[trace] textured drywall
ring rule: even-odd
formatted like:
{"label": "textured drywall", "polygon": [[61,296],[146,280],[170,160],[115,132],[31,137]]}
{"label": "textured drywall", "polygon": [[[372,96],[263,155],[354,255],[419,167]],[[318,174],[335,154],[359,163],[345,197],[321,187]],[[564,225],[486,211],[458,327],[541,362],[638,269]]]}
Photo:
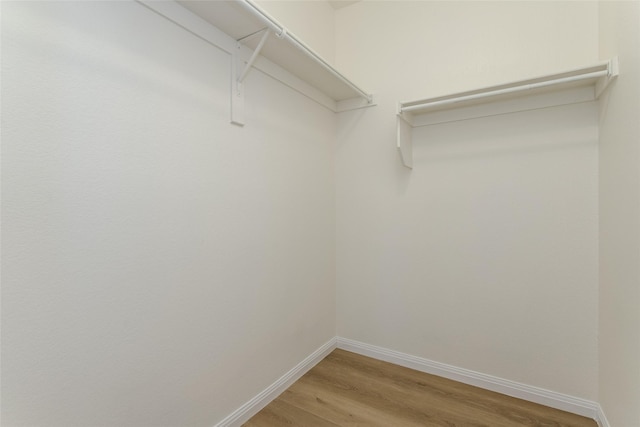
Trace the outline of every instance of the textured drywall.
{"label": "textured drywall", "polygon": [[638,120],[640,109],[640,2],[620,2],[606,1],[599,4],[600,53],[603,60],[618,54],[621,74],[600,102],[600,280],[599,335],[599,400],[612,427],[640,427],[640,124]]}
{"label": "textured drywall", "polygon": [[597,104],[590,103],[414,128],[414,170],[404,168],[395,147],[395,103],[424,98],[556,72],[597,62],[597,4],[584,2],[364,2],[336,11],[337,67],[378,95],[378,108],[342,114],[339,120],[336,165],[338,335],[410,354],[590,400],[597,400],[598,196]]}
{"label": "textured drywall", "polygon": [[8,427],[104,427],[212,426],[262,390],[335,335],[333,142],[335,115],[260,72],[252,72],[245,81],[246,123],[244,129],[229,124],[229,56],[135,2],[2,2],[2,425]]}

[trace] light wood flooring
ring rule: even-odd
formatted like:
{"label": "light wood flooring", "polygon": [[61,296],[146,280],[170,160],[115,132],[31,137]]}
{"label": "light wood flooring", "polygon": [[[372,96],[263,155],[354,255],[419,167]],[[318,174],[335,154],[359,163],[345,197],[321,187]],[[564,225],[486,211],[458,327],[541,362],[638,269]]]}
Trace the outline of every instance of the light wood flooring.
{"label": "light wood flooring", "polygon": [[511,427],[528,426],[565,427],[598,427],[593,420],[424,373],[337,349],[329,355],[244,425],[248,427],[268,427],[295,426],[310,427],[369,426],[373,427],[434,426],[456,427],[461,426]]}

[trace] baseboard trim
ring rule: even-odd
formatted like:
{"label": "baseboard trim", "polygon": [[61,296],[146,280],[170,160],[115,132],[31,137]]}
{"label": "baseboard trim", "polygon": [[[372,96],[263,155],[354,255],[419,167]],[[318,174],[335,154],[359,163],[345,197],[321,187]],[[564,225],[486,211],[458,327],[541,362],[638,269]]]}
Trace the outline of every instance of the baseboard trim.
{"label": "baseboard trim", "polygon": [[500,393],[576,414],[594,419],[603,427],[609,427],[603,412],[599,405],[594,402],[532,386],[465,369],[391,350],[341,337],[337,337],[337,344],[338,348],[420,371]]}
{"label": "baseboard trim", "polygon": [[525,400],[595,419],[599,427],[610,427],[603,410],[598,403],[532,386],[469,370],[384,348],[341,337],[334,337],[315,351],[293,368],[260,393],[218,423],[213,427],[239,427],[257,413],[334,350],[338,348],[420,371],[439,376]]}
{"label": "baseboard trim", "polygon": [[599,427],[610,427],[610,425],[601,406],[598,403],[597,408],[597,412],[596,421]]}
{"label": "baseboard trim", "polygon": [[329,354],[337,345],[337,339],[334,337],[315,351],[289,371],[260,393],[215,425],[215,427],[239,427],[262,409]]}

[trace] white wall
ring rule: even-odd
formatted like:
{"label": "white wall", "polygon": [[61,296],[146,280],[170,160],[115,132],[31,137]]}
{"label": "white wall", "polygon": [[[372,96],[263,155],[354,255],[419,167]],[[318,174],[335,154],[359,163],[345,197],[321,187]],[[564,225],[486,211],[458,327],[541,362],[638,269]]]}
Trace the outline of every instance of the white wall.
{"label": "white wall", "polygon": [[246,127],[229,125],[229,56],[138,4],[130,2],[2,2],[2,223],[2,426],[211,426],[239,407],[335,335],[333,146],[336,116],[311,101],[256,71],[246,79]]}
{"label": "white wall", "polygon": [[379,96],[379,107],[340,115],[336,161],[338,335],[441,362],[591,400],[597,400],[598,196],[597,105],[593,103],[478,119],[415,129],[413,172],[402,167],[395,145],[395,103],[480,87],[591,64],[598,60],[598,6],[591,2],[362,2],[336,12],[336,66]]}
{"label": "white wall", "polygon": [[[326,2],[264,1],[258,2],[320,54],[379,97],[379,107],[339,115],[335,178],[333,174],[335,118],[330,112],[255,71],[247,78],[247,124],[243,129],[228,124],[228,56],[134,3],[67,3],[3,2],[2,27],[2,217],[3,221],[2,286],[2,426],[53,426],[86,425],[213,425],[336,334],[334,282],[338,288],[338,335],[601,402],[612,426],[640,426],[640,313],[640,219],[638,36],[638,2],[363,2],[334,12]],[[394,103],[527,77],[596,62],[599,42],[601,59],[620,54],[623,74],[600,105],[600,153],[598,158],[595,104],[562,107],[416,129],[415,168],[411,173],[402,167],[395,148]],[[598,359],[598,247],[600,266],[599,364]]]}
{"label": "white wall", "polygon": [[612,427],[640,427],[640,139],[640,125],[637,118],[640,107],[640,2],[615,2],[605,1],[600,3],[600,55],[604,59],[618,54],[620,60],[621,74],[611,89],[601,101],[600,154],[600,273],[599,353],[600,402]]}
{"label": "white wall", "polygon": [[334,63],[335,57],[335,23],[334,10],[328,1],[324,0],[285,1],[279,0],[260,0],[255,2],[291,32],[297,36],[324,59],[330,63]]}

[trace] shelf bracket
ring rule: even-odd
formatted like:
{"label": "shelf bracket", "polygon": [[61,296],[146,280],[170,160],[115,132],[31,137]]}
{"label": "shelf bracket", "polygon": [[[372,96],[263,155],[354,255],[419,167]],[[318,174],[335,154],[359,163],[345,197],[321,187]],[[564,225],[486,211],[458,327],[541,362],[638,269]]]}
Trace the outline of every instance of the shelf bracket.
{"label": "shelf bracket", "polygon": [[244,119],[244,85],[238,79],[238,70],[242,69],[243,62],[241,58],[241,44],[237,43],[236,50],[232,53],[231,64],[231,97],[230,101],[231,105],[231,123],[239,126],[243,126],[245,122]]}
{"label": "shelf bracket", "polygon": [[612,82],[619,74],[619,62],[617,56],[610,59],[607,64],[607,72],[606,76],[602,77],[596,84],[595,89],[595,97],[597,100],[600,96]]}
{"label": "shelf bracket", "polygon": [[413,126],[411,122],[411,117],[398,111],[397,118],[397,147],[400,153],[402,161],[405,167],[412,169],[413,167],[412,142],[412,133]]}
{"label": "shelf bracket", "polygon": [[241,126],[244,125],[244,81],[261,51],[268,38],[271,33],[270,29],[263,29],[264,33],[260,41],[245,65],[242,56],[242,47],[241,38],[236,44],[236,48],[232,55],[231,86],[231,123]]}
{"label": "shelf bracket", "polygon": [[238,76],[238,81],[241,85],[252,67],[254,63],[261,51],[271,32],[269,29],[265,29],[264,33],[260,41],[246,65],[241,74]]}

